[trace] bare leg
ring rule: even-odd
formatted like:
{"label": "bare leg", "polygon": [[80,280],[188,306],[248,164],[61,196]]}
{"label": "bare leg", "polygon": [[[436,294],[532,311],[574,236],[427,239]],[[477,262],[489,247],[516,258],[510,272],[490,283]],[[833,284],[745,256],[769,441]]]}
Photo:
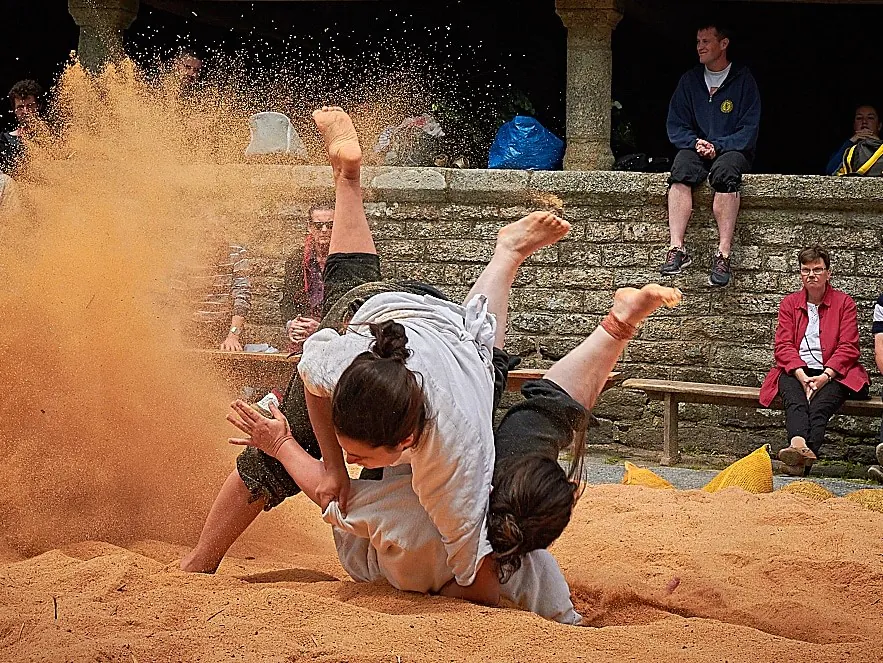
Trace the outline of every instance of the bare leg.
{"label": "bare leg", "polygon": [[570,229],[570,224],[550,212],[537,211],[501,229],[498,234],[494,255],[471,289],[465,301],[470,301],[475,295],[482,294],[488,298],[488,310],[495,315],[497,322],[495,347],[502,349],[505,338],[510,291],[518,269],[528,257],[543,247],[553,244],[562,238]]}
{"label": "bare leg", "polygon": [[364,210],[360,179],[360,173],[362,154],[355,129],[349,116],[339,107],[324,107],[313,112],[313,117],[318,129],[323,137],[334,174],[335,184],[335,212],[329,248],[329,253],[363,253],[376,254],[376,250]]}
{"label": "bare leg", "polygon": [[719,233],[719,251],[723,256],[728,257],[730,253],[735,227],[737,217],[740,205],[740,195],[737,191],[733,193],[715,193],[713,201],[713,210],[715,218],[717,222]]}
{"label": "bare leg", "polygon": [[[554,382],[585,407],[591,409],[604,386],[608,376],[628,342],[614,338],[599,325],[588,338],[549,369],[545,377]],[[636,326],[662,305],[670,307],[677,305],[681,300],[682,296],[679,290],[649,283],[639,290],[632,288],[622,288],[616,291],[612,311],[620,321]]]}
{"label": "bare leg", "polygon": [[264,500],[249,503],[250,493],[235,469],[228,477],[212,506],[196,547],[181,559],[180,566],[181,570],[189,572],[214,573],[230,547],[263,510]]}
{"label": "bare leg", "polygon": [[684,248],[686,230],[692,211],[692,189],[686,184],[677,183],[671,185],[668,194],[668,210],[671,247]]}

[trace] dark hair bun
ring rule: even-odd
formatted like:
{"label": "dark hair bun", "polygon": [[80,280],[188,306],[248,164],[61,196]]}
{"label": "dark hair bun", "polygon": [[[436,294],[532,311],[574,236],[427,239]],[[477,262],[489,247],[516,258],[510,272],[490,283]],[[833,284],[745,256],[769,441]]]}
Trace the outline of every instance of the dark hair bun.
{"label": "dark hair bun", "polygon": [[497,563],[499,579],[501,583],[507,582],[511,575],[521,567],[522,557],[526,553],[524,535],[515,516],[511,513],[497,513],[491,512],[489,516],[488,529],[494,551],[494,558]]}
{"label": "dark hair bun", "polygon": [[375,340],[370,349],[377,357],[395,359],[405,362],[411,353],[407,348],[407,338],[404,327],[399,322],[388,321],[379,324],[373,323],[368,326]]}

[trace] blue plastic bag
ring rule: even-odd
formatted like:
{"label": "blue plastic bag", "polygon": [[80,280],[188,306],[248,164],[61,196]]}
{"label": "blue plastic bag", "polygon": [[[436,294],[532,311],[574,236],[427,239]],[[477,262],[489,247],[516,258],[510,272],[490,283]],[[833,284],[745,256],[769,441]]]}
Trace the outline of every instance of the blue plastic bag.
{"label": "blue plastic bag", "polygon": [[516,116],[513,120],[502,125],[498,131],[489,153],[489,168],[536,170],[552,170],[560,168],[564,152],[564,142],[540,124],[534,117]]}

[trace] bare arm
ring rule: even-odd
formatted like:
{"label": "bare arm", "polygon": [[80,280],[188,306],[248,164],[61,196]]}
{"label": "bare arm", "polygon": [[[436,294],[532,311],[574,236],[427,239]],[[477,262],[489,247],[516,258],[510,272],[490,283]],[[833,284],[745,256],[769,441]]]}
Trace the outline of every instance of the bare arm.
{"label": "bare arm", "polygon": [[238,330],[236,334],[229,332],[220,347],[222,350],[231,351],[242,351],[242,347],[239,335],[245,323],[245,316],[233,315],[231,321],[231,329],[235,327]]}
{"label": "bare arm", "polygon": [[272,402],[269,407],[273,418],[266,418],[243,401],[237,400],[230,406],[235,414],[227,414],[227,420],[249,437],[243,438],[229,438],[231,444],[252,446],[279,460],[304,493],[316,504],[320,504],[317,494],[318,488],[324,477],[324,467],[322,462],[309,455],[292,436],[287,419]]}
{"label": "bare arm", "polygon": [[454,578],[446,584],[439,592],[440,595],[452,598],[457,598],[484,605],[495,606],[499,604],[500,598],[500,586],[496,564],[489,554],[483,559],[472,584],[468,586],[460,586]]}
{"label": "bare arm", "polygon": [[325,510],[329,502],[336,500],[340,503],[341,510],[345,512],[349,490],[349,477],[347,472],[342,450],[338,442],[332,421],[331,408],[331,398],[315,396],[309,390],[305,390],[306,403],[311,424],[322,452],[325,474],[325,480],[317,489],[318,504]]}

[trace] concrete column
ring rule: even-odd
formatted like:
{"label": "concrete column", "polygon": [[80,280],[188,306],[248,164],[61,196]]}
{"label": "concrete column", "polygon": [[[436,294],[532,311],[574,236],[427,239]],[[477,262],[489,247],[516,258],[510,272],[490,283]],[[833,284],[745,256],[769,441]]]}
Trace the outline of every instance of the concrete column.
{"label": "concrete column", "polygon": [[614,0],[556,0],[556,10],[568,31],[566,124],[567,132],[567,145],[564,162],[565,170],[609,170],[614,162],[610,145],[611,121],[611,89],[612,67],[611,35],[622,16]]}
{"label": "concrete column", "polygon": [[99,71],[108,61],[118,59],[123,56],[123,31],[129,27],[137,16],[139,0],[68,0],[69,12],[80,29],[79,41],[77,55],[82,65],[93,72]]}

